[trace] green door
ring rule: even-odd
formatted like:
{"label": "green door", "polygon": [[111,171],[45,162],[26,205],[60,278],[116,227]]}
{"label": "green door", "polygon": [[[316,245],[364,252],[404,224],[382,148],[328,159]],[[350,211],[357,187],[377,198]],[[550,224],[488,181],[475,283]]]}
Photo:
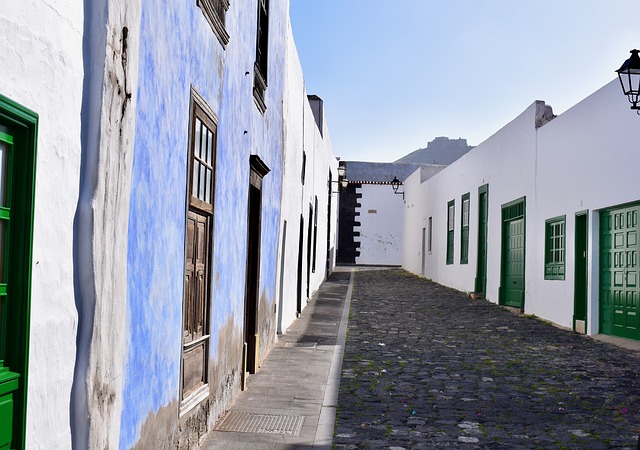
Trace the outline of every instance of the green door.
{"label": "green door", "polygon": [[638,282],[639,276],[638,256],[639,252],[638,231],[638,214],[640,210],[640,204],[626,207],[602,211],[600,217],[600,332],[606,334],[633,339],[640,340],[640,323],[639,286]]}
{"label": "green door", "polygon": [[574,331],[582,334],[586,334],[587,316],[587,305],[588,273],[587,256],[588,236],[587,229],[588,231],[587,213],[580,213],[575,216],[575,248],[574,259],[575,263],[574,276],[574,304],[573,327]]}
{"label": "green door", "polygon": [[524,308],[525,261],[525,234],[524,199],[503,206],[502,214],[503,220],[502,253],[502,271],[500,295],[500,303],[504,305],[522,309]]}
{"label": "green door", "polygon": [[11,285],[9,278],[8,262],[11,255],[9,251],[11,224],[11,191],[13,144],[13,136],[0,130],[0,449],[11,448],[13,429],[13,398],[18,387],[18,373],[11,371],[7,359],[7,344],[9,337],[7,332],[9,303],[12,299],[7,295]]}
{"label": "green door", "polygon": [[486,296],[486,281],[487,249],[487,228],[488,206],[488,185],[484,185],[479,188],[478,207],[478,242],[477,263],[477,267],[475,283],[475,292],[481,294],[484,299]]}
{"label": "green door", "polygon": [[24,431],[26,414],[29,320],[31,273],[31,258],[34,196],[37,116],[29,111],[0,95],[0,450],[24,448]]}

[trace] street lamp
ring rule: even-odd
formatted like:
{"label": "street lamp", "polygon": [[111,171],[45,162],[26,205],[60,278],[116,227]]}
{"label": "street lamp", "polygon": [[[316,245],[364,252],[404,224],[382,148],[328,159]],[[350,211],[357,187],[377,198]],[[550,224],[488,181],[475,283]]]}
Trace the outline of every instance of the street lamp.
{"label": "street lamp", "polygon": [[340,164],[337,169],[339,179],[340,178],[344,178],[346,174],[346,167],[344,164]]}
{"label": "street lamp", "polygon": [[394,192],[394,194],[398,194],[398,195],[402,194],[404,200],[404,192],[398,192],[398,190],[400,186],[402,183],[397,177],[398,176],[394,176],[393,180],[391,181],[391,185]]}
{"label": "street lamp", "polygon": [[346,177],[346,165],[343,163],[339,163],[339,165],[337,169],[338,175],[338,180],[336,181],[332,181],[332,183],[334,183],[338,184],[338,191],[331,191],[332,194],[338,194],[340,189],[346,189],[348,185],[348,181]]}
{"label": "street lamp", "polygon": [[635,49],[630,51],[631,57],[625,61],[617,72],[619,77],[623,92],[627,97],[632,106],[631,109],[636,111],[640,116],[640,107],[638,104],[640,100],[640,61],[639,50]]}

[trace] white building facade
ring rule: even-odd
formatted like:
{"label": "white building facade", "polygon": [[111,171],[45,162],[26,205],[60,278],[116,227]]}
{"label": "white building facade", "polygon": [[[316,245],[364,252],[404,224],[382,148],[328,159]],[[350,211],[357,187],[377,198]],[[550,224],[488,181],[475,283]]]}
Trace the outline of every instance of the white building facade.
{"label": "white building facade", "polygon": [[550,108],[542,102],[536,101],[520,115],[480,145],[436,175],[423,181],[418,170],[405,181],[405,213],[403,265],[407,270],[462,291],[474,292],[490,301],[515,308],[583,333],[594,334],[600,333],[640,340],[640,320],[637,221],[640,186],[637,182],[637,167],[640,160],[636,142],[639,117],[631,112],[616,79],[559,116],[554,117]]}

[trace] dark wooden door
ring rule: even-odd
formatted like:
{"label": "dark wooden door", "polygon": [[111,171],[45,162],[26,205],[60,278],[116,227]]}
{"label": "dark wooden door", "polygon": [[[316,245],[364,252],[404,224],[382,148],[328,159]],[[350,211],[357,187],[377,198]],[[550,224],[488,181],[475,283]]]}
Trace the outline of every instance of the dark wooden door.
{"label": "dark wooden door", "polygon": [[257,335],[258,331],[257,326],[257,321],[259,294],[260,242],[261,236],[261,191],[258,187],[251,185],[249,191],[247,257],[247,270],[244,327],[244,337],[247,348],[247,371],[250,373],[256,373],[258,363],[256,354],[258,349]]}
{"label": "dark wooden door", "polygon": [[185,269],[185,298],[183,315],[184,319],[183,383],[183,398],[187,397],[199,388],[207,383],[207,374],[206,355],[208,351],[207,316],[207,306],[209,286],[208,279],[209,250],[210,244],[209,216],[201,214],[195,211],[189,210],[187,215]]}

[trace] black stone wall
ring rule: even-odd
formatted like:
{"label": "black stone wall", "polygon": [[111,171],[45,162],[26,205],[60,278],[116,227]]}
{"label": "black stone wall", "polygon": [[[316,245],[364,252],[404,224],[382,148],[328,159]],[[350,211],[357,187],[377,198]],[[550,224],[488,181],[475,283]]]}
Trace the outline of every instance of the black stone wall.
{"label": "black stone wall", "polygon": [[360,213],[357,210],[361,205],[358,200],[363,196],[355,190],[363,185],[359,183],[349,183],[348,186],[340,191],[338,241],[338,246],[336,259],[338,264],[355,264],[356,257],[360,255],[360,243],[353,241],[355,237],[359,236],[359,232],[354,231],[355,227],[360,226],[360,222],[357,220]]}

